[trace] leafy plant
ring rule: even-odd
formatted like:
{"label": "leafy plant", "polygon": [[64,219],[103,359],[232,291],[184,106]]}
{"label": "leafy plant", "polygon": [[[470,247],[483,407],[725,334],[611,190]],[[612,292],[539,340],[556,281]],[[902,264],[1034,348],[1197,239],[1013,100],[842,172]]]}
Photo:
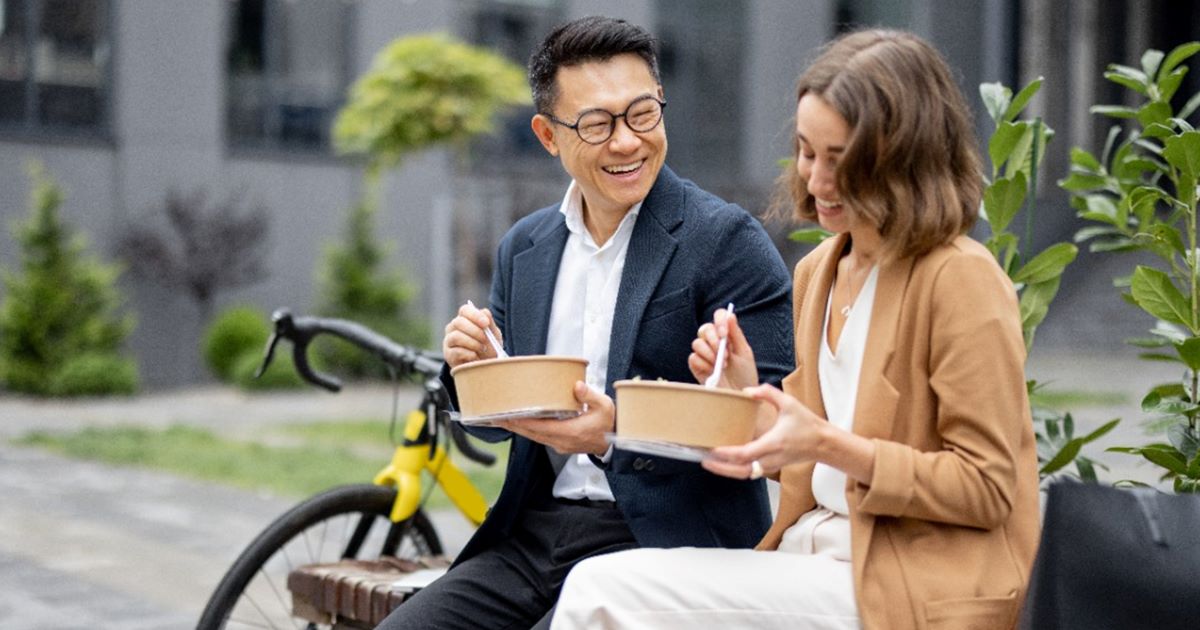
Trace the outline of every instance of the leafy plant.
{"label": "leafy plant", "polygon": [[138,374],[136,366],[133,361],[113,353],[85,353],[67,359],[51,380],[48,393],[55,396],[90,396],[116,394],[134,394],[138,385]]}
{"label": "leafy plant", "polygon": [[232,382],[234,374],[234,367],[244,355],[260,357],[270,333],[270,325],[263,313],[253,307],[242,306],[228,309],[217,316],[206,332],[202,344],[202,351],[207,365],[214,375],[223,382]]}
{"label": "leafy plant", "polygon": [[220,291],[251,285],[266,278],[264,242],[270,225],[267,210],[261,206],[244,209],[236,196],[209,205],[202,190],[186,195],[173,191],[168,194],[163,208],[166,230],[152,220],[129,226],[118,247],[134,274],[184,291],[197,304],[203,322],[209,319],[216,296]]}
{"label": "leafy plant", "polygon": [[1079,230],[1076,241],[1091,241],[1090,250],[1107,252],[1144,251],[1158,258],[1158,266],[1137,265],[1130,276],[1116,279],[1116,286],[1129,289],[1122,297],[1159,320],[1148,338],[1131,340],[1132,344],[1144,349],[1143,358],[1180,364],[1185,375],[1181,382],[1157,385],[1142,399],[1142,409],[1164,433],[1168,441],[1140,447],[1115,447],[1112,451],[1139,455],[1164,469],[1163,479],[1171,480],[1176,493],[1200,493],[1200,405],[1197,397],[1200,380],[1200,268],[1197,226],[1197,185],[1200,180],[1200,133],[1187,120],[1200,106],[1200,93],[1192,96],[1177,112],[1171,102],[1189,68],[1183,63],[1200,51],[1200,41],[1178,46],[1168,53],[1150,49],[1141,56],[1140,69],[1111,63],[1103,76],[1135,93],[1138,106],[1094,106],[1090,111],[1124,121],[1112,127],[1099,157],[1081,148],[1072,149],[1070,175],[1058,183],[1072,194],[1072,205],[1081,217],[1095,224]]}
{"label": "leafy plant", "polygon": [[[988,223],[992,234],[983,242],[1010,278],[1018,292],[1022,330],[1027,351],[1031,349],[1037,328],[1044,319],[1060,285],[1061,275],[1077,255],[1076,245],[1056,242],[1028,259],[1021,251],[1022,239],[1010,230],[1016,216],[1024,208],[1025,228],[1024,245],[1031,245],[1039,167],[1047,144],[1054,133],[1040,118],[1021,120],[1016,119],[1043,84],[1040,77],[1027,85],[1014,96],[1009,88],[999,83],[985,83],[980,86],[980,93],[988,113],[996,127],[987,144],[991,170],[984,193],[981,218]],[[1041,478],[1047,479],[1074,463],[1076,475],[1082,480],[1097,481],[1096,468],[1104,466],[1081,454],[1083,447],[1111,431],[1119,421],[1112,420],[1086,435],[1077,437],[1074,433],[1074,420],[1071,414],[1048,409],[1031,402]],[[1031,379],[1026,387],[1032,401],[1039,384]]]}
{"label": "leafy plant", "polygon": [[[328,247],[319,276],[321,300],[318,310],[324,316],[351,319],[399,342],[421,346],[427,344],[430,336],[428,326],[421,318],[412,312],[412,303],[416,290],[403,272],[384,270],[384,251],[374,236],[374,208],[365,202],[352,208],[342,243]],[[316,339],[315,350],[325,364],[340,374],[358,377],[384,374],[384,366],[377,358],[342,340],[327,337]]]}
{"label": "leafy plant", "polygon": [[[123,300],[115,284],[121,272],[117,266],[105,264],[86,253],[86,241],[61,220],[59,208],[64,198],[61,189],[39,164],[29,167],[32,184],[31,211],[25,222],[16,225],[14,232],[20,251],[19,273],[4,271],[5,299],[0,305],[0,384],[9,390],[41,395],[124,393],[137,386],[136,366],[118,353],[133,324],[132,316],[121,313]],[[71,360],[86,356],[89,366],[101,361],[115,368],[124,377],[103,381],[82,377],[95,371]]]}
{"label": "leafy plant", "polygon": [[348,102],[338,114],[333,130],[334,146],[342,153],[364,155],[369,159],[368,172],[396,166],[405,155],[442,143],[464,143],[475,135],[492,131],[496,113],[507,106],[525,104],[530,101],[523,70],[505,59],[484,49],[463,44],[443,35],[419,35],[395,39],[376,56],[371,69],[352,86]]}
{"label": "leafy plant", "polygon": [[[367,158],[364,199],[350,209],[342,242],[326,250],[319,272],[322,298],[319,310],[323,315],[355,320],[403,343],[423,345],[429,342],[428,325],[410,310],[416,290],[402,272],[384,270],[385,251],[377,242],[374,215],[381,205],[378,184],[383,170],[397,166],[405,155],[445,142],[462,147],[473,136],[491,131],[497,114],[505,107],[530,102],[522,68],[486,50],[463,44],[443,35],[421,35],[396,39],[377,55],[370,70],[353,84],[346,106],[338,113],[333,134],[335,146],[340,153],[360,155]],[[373,357],[336,339],[318,339],[317,352],[332,369],[355,377],[382,372],[382,365]]]}

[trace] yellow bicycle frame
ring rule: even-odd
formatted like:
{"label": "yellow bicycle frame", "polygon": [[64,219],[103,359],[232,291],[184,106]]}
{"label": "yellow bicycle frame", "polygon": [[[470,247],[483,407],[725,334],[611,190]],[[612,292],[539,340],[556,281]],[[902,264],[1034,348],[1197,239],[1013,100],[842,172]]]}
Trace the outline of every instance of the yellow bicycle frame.
{"label": "yellow bicycle frame", "polygon": [[[389,518],[394,522],[400,522],[411,517],[418,509],[421,497],[420,471],[427,470],[465,517],[475,525],[479,525],[486,515],[488,507],[482,496],[467,476],[450,460],[442,447],[438,445],[431,458],[429,445],[416,444],[410,445],[398,444],[391,462],[375,476],[373,482],[377,485],[395,487],[398,492]],[[406,442],[416,442],[427,422],[426,414],[419,409],[408,413],[403,436]]]}

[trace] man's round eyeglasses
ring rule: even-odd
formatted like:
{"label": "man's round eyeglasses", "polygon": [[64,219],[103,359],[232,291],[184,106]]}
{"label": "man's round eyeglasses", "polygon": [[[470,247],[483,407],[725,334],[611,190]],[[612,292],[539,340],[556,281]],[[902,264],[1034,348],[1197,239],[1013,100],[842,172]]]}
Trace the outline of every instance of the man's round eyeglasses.
{"label": "man's round eyeglasses", "polygon": [[599,109],[587,110],[581,113],[574,124],[567,123],[548,113],[544,114],[553,123],[575,130],[581,140],[589,144],[602,144],[612,136],[618,118],[623,118],[630,130],[640,133],[651,131],[661,122],[666,103],[652,96],[647,95],[633,100],[622,114],[613,114],[607,110]]}

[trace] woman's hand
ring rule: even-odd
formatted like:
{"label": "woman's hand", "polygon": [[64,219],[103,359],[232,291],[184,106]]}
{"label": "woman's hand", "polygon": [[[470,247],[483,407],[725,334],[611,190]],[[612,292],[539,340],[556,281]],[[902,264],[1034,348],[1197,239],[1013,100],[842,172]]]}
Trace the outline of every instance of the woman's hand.
{"label": "woman's hand", "polygon": [[721,387],[738,389],[758,385],[758,374],[753,351],[738,325],[736,315],[719,308],[714,314],[714,322],[701,325],[692,344],[693,352],[689,355],[688,364],[689,368],[698,382],[703,383],[713,372],[720,338],[727,338],[725,362],[719,384]]}
{"label": "woman's hand", "polygon": [[724,476],[741,479],[752,478],[755,461],[763,472],[768,474],[777,472],[786,465],[817,460],[838,469],[862,483],[869,483],[873,470],[875,446],[873,441],[838,428],[818,416],[795,398],[770,385],[763,385],[744,390],[759,400],[766,401],[777,413],[777,420],[767,428],[759,427],[756,439],[744,445],[712,448],[710,457],[701,463],[707,470]]}
{"label": "woman's hand", "polygon": [[443,340],[442,353],[445,360],[451,368],[478,360],[496,358],[497,354],[486,337],[485,330],[490,328],[498,340],[503,343],[500,331],[496,326],[489,309],[480,309],[470,304],[464,304],[460,308],[456,317],[447,324],[444,331],[445,335]]}

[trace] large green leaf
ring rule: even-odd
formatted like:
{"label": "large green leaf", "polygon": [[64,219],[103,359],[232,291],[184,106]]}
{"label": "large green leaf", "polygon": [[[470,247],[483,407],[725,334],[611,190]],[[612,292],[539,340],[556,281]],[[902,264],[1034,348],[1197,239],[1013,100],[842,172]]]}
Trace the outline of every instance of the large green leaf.
{"label": "large green leaf", "polygon": [[1035,135],[1033,126],[1024,123],[1025,133],[1022,133],[1009,155],[1004,170],[1004,177],[1013,178],[1017,173],[1023,173],[1028,181],[1030,174],[1030,161],[1035,144]]}
{"label": "large green leaf", "polygon": [[796,242],[812,244],[816,244],[821,242],[832,235],[832,233],[819,227],[817,228],[808,228],[795,230],[789,234],[789,240]]}
{"label": "large green leaf", "polygon": [[1040,88],[1043,82],[1043,77],[1040,76],[1022,88],[1004,111],[1002,118],[1005,122],[1012,121],[1028,103]]}
{"label": "large green leaf", "polygon": [[1160,65],[1165,55],[1161,50],[1149,49],[1143,53],[1141,61],[1142,70],[1147,78],[1156,77]]}
{"label": "large green leaf", "polygon": [[1166,260],[1171,260],[1176,254],[1173,243],[1168,240],[1173,227],[1165,224],[1157,224],[1152,229],[1152,233],[1141,232],[1134,235],[1133,241],[1139,248],[1152,253]]}
{"label": "large green leaf", "polygon": [[1001,122],[989,141],[988,148],[989,158],[991,159],[993,176],[998,173],[1001,166],[1011,155],[1015,146],[1025,133],[1031,133],[1026,123]]}
{"label": "large green leaf", "polygon": [[1067,442],[1050,461],[1043,465],[1039,471],[1040,475],[1045,476],[1057,471],[1071,463],[1078,455],[1083,445],[1081,440],[1075,439]]}
{"label": "large green leaf", "polygon": [[1079,167],[1086,172],[1094,173],[1098,173],[1102,171],[1102,167],[1097,158],[1087,151],[1078,147],[1073,147],[1070,152],[1070,160],[1073,166]]}
{"label": "large green leaf", "polygon": [[1190,307],[1186,299],[1175,286],[1167,274],[1157,269],[1139,265],[1133,274],[1131,287],[1133,298],[1140,307],[1157,318],[1190,327],[1191,317]]}
{"label": "large green leaf", "polygon": [[1089,113],[1103,115],[1114,118],[1125,119],[1134,118],[1137,114],[1137,110],[1133,108],[1125,106],[1107,105],[1094,105],[1089,108]]}
{"label": "large green leaf", "polygon": [[1010,178],[1003,178],[995,180],[984,192],[984,204],[989,222],[994,232],[1004,231],[1023,204],[1027,193],[1027,183],[1023,174],[1018,172]]}
{"label": "large green leaf", "polygon": [[1011,99],[1011,90],[1002,84],[997,82],[991,83],[982,83],[979,88],[981,97],[990,116],[997,124],[1001,123],[1004,112],[1008,109]]}
{"label": "large green leaf", "polygon": [[1165,448],[1159,448],[1145,447],[1140,450],[1140,454],[1146,459],[1174,473],[1181,475],[1186,475],[1187,471],[1187,461],[1179,451],[1173,447]]}
{"label": "large green leaf", "polygon": [[1168,138],[1164,142],[1163,155],[1171,166],[1177,169],[1190,178],[1195,180],[1200,174],[1200,131],[1191,131]]}
{"label": "large green leaf", "polygon": [[1145,74],[1137,70],[1116,64],[1110,64],[1110,70],[1104,73],[1104,78],[1130,89],[1144,96],[1148,96],[1147,81]]}
{"label": "large green leaf", "polygon": [[1153,101],[1148,103],[1138,110],[1137,117],[1142,126],[1148,128],[1156,124],[1167,124],[1173,112],[1168,104],[1160,101]]}
{"label": "large green leaf", "polygon": [[1157,83],[1160,98],[1165,102],[1169,102],[1180,86],[1184,78],[1188,71],[1188,67],[1181,67],[1168,74],[1160,77]]}
{"label": "large green leaf", "polygon": [[1125,223],[1122,219],[1117,204],[1108,196],[1104,194],[1089,194],[1083,200],[1086,210],[1079,213],[1080,218],[1106,223],[1118,227],[1124,227]]}
{"label": "large green leaf", "polygon": [[1080,439],[1086,444],[1093,442],[1108,433],[1120,423],[1120,418],[1116,419],[1112,419]]}
{"label": "large green leaf", "polygon": [[1117,228],[1110,226],[1100,225],[1098,226],[1089,226],[1079,229],[1075,234],[1073,238],[1073,242],[1080,243],[1094,238],[1117,235],[1122,234]]}
{"label": "large green leaf", "polygon": [[1032,342],[1031,333],[1047,314],[1049,305],[1058,291],[1061,277],[1054,277],[1048,280],[1034,284],[1027,284],[1019,299],[1019,313],[1027,347]]}
{"label": "large green leaf", "polygon": [[1193,337],[1181,343],[1174,346],[1176,350],[1182,360],[1191,370],[1196,371],[1200,370],[1200,337]]}
{"label": "large green leaf", "polygon": [[1186,457],[1192,459],[1197,457],[1197,452],[1200,451],[1200,435],[1185,423],[1179,423],[1168,428],[1167,433],[1170,443]]}
{"label": "large green leaf", "polygon": [[1171,52],[1167,54],[1165,61],[1159,66],[1159,77],[1172,72],[1178,65],[1200,51],[1200,42],[1188,42],[1175,47]]}
{"label": "large green leaf", "polygon": [[1013,278],[1014,282],[1031,284],[1038,283],[1060,276],[1067,265],[1074,260],[1078,252],[1078,247],[1068,243],[1057,243],[1038,254],[1016,273]]}
{"label": "large green leaf", "polygon": [[1077,193],[1095,190],[1104,189],[1107,184],[1107,179],[1101,175],[1072,170],[1068,177],[1059,181],[1058,185],[1066,190]]}

